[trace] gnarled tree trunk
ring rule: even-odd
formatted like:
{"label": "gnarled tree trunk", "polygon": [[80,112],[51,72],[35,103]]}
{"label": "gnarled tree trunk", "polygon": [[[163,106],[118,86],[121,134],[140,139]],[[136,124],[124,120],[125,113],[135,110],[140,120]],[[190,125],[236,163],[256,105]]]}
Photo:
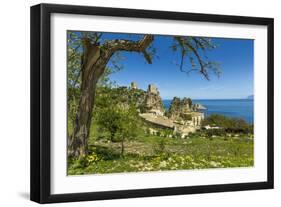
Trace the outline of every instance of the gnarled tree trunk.
{"label": "gnarled tree trunk", "polygon": [[88,39],[84,39],[83,42],[83,47],[84,51],[81,63],[81,77],[82,79],[80,88],[81,92],[81,96],[75,120],[73,124],[73,133],[69,141],[68,146],[69,144],[68,154],[77,157],[87,154],[88,139],[89,135],[92,115],[93,106],[95,97],[96,86],[99,79],[103,73],[105,69],[105,63],[101,60],[104,59],[98,46],[92,45]]}

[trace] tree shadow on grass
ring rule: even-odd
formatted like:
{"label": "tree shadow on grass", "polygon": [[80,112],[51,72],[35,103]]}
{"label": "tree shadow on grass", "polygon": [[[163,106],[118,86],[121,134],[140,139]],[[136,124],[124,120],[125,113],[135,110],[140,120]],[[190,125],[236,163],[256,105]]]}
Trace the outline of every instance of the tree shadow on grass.
{"label": "tree shadow on grass", "polygon": [[126,154],[126,151],[122,157],[120,150],[119,152],[119,149],[109,147],[105,146],[95,145],[92,150],[92,152],[96,153],[99,156],[103,158],[103,160],[117,160],[126,158],[127,159],[140,159],[149,160],[155,157],[155,155],[140,155],[137,153],[127,152]]}
{"label": "tree shadow on grass", "polygon": [[102,160],[113,160],[120,159],[122,157],[120,153],[120,152],[117,151],[111,148],[103,146],[96,145],[95,148],[94,152],[99,156],[100,156],[104,159]]}

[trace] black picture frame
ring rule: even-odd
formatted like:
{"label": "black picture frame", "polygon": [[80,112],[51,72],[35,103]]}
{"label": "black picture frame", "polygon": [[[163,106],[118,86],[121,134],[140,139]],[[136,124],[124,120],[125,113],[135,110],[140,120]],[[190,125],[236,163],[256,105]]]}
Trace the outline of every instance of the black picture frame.
{"label": "black picture frame", "polygon": [[[40,203],[47,203],[112,199],[142,197],[151,196],[160,196],[186,194],[204,193],[247,190],[264,189],[272,189],[274,185],[274,151],[273,143],[274,121],[274,108],[273,104],[274,86],[273,62],[274,28],[274,20],[270,18],[219,15],[187,13],[160,11],[111,8],[80,6],[65,5],[45,4],[40,4],[31,7],[31,84],[31,147],[30,158],[31,162],[30,187],[30,200]],[[268,129],[267,136],[267,181],[263,182],[256,182],[229,184],[177,187],[128,190],[97,192],[91,192],[68,194],[50,194],[50,172],[51,168],[50,157],[51,142],[50,144],[51,114],[50,105],[51,96],[50,51],[50,34],[51,30],[50,15],[53,13],[59,13],[123,17],[144,18],[187,21],[202,22],[209,22],[257,25],[262,25],[267,26],[267,61],[267,69],[268,79],[267,90],[268,94],[267,101],[268,106],[267,111],[268,115],[267,120],[267,125]]]}

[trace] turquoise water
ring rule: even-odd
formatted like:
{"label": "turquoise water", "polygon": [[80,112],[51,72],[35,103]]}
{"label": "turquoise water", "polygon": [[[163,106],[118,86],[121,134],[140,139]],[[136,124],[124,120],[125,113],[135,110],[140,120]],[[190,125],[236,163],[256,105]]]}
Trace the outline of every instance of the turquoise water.
{"label": "turquoise water", "polygon": [[[253,124],[253,102],[255,102],[251,99],[232,99],[218,100],[212,99],[214,100],[193,100],[193,103],[199,103],[206,107],[208,109],[203,111],[205,115],[205,116],[209,116],[211,114],[219,114],[224,115],[230,117],[238,118],[242,118],[243,119],[249,123]],[[163,102],[165,109],[169,109],[170,104],[172,100],[163,100]]]}

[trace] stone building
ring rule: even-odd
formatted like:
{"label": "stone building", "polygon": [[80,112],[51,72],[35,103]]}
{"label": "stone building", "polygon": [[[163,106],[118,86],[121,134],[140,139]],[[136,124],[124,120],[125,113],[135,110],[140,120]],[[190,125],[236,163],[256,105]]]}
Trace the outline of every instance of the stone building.
{"label": "stone building", "polygon": [[197,112],[193,112],[192,115],[192,122],[193,126],[201,126],[202,122],[204,119],[204,113]]}
{"label": "stone building", "polygon": [[160,94],[156,86],[152,84],[149,84],[147,91],[146,97],[144,101],[144,106],[147,112],[157,115],[163,115],[165,110],[164,108]]}

